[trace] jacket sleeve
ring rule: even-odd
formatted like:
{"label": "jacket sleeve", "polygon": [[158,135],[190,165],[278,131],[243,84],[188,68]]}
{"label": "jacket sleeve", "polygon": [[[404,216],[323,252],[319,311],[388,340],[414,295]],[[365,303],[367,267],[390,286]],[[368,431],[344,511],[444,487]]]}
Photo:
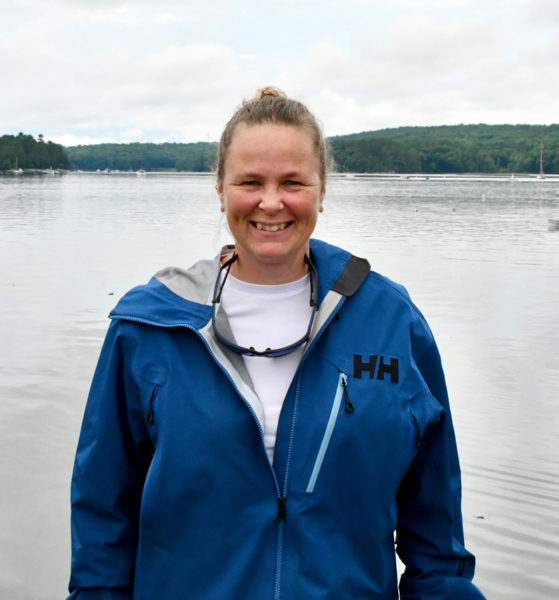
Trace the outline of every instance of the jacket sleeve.
{"label": "jacket sleeve", "polygon": [[152,453],[152,445],[132,378],[126,376],[126,359],[131,349],[126,347],[126,336],[121,335],[122,323],[111,322],[94,376],[87,402],[75,459],[71,489],[72,570],[69,587],[71,600],[131,600],[137,543],[140,501],[146,473]]}
{"label": "jacket sleeve", "polygon": [[461,507],[461,482],[457,450],[444,377],[439,354],[435,342],[415,361],[431,394],[443,408],[442,419],[425,430],[417,454],[400,487],[398,498],[397,552],[406,567],[400,581],[400,592],[402,600],[483,600],[484,596],[471,581],[474,573],[475,559],[464,547]]}

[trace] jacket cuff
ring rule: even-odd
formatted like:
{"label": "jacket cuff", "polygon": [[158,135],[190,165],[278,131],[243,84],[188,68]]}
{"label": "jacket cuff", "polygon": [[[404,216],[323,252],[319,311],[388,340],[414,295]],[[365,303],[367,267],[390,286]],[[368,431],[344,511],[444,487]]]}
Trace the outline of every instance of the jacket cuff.
{"label": "jacket cuff", "polygon": [[419,581],[412,580],[402,577],[400,584],[400,596],[402,600],[487,600],[483,594],[469,579],[461,577],[439,577],[429,578]]}
{"label": "jacket cuff", "polygon": [[97,587],[95,588],[79,588],[72,590],[70,594],[67,598],[67,600],[132,600],[133,596],[131,591],[121,588],[105,588]]}

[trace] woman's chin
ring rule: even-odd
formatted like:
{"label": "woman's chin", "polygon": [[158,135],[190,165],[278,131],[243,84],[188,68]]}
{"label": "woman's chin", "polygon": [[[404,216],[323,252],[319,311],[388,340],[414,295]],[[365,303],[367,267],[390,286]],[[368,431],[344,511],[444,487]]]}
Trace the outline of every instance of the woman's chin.
{"label": "woman's chin", "polygon": [[261,278],[263,274],[276,275],[282,279],[276,283],[283,283],[303,277],[307,270],[304,260],[304,255],[309,250],[307,246],[298,249],[288,248],[278,243],[266,243],[247,249],[237,247],[237,254],[239,255],[238,266],[235,274],[238,278],[247,280]]}

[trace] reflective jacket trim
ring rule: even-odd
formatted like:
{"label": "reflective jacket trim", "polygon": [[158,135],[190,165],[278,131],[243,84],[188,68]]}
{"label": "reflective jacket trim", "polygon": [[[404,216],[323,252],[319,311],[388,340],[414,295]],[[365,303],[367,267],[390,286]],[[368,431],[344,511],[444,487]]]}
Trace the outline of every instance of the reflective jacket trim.
{"label": "reflective jacket trim", "polygon": [[329,418],[322,440],[311,474],[306,490],[307,493],[312,493],[314,489],[321,467],[333,433],[338,416],[341,403],[344,391],[344,384],[347,378],[346,374],[342,372],[339,376],[338,383]]}

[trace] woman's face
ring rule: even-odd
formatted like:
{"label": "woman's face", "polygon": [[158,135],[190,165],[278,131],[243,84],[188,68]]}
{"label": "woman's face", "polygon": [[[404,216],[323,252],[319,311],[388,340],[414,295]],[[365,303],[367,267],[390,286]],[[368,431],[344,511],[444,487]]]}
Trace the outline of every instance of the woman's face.
{"label": "woman's face", "polygon": [[222,210],[226,213],[229,226],[236,243],[236,251],[240,259],[234,264],[236,277],[255,283],[282,283],[294,280],[304,275],[306,271],[304,256],[308,251],[308,240],[315,226],[318,212],[322,209],[324,191],[319,172],[319,163],[311,136],[301,127],[272,124],[249,126],[242,124],[236,127],[226,156],[223,180],[218,182],[218,191],[221,201]]}

